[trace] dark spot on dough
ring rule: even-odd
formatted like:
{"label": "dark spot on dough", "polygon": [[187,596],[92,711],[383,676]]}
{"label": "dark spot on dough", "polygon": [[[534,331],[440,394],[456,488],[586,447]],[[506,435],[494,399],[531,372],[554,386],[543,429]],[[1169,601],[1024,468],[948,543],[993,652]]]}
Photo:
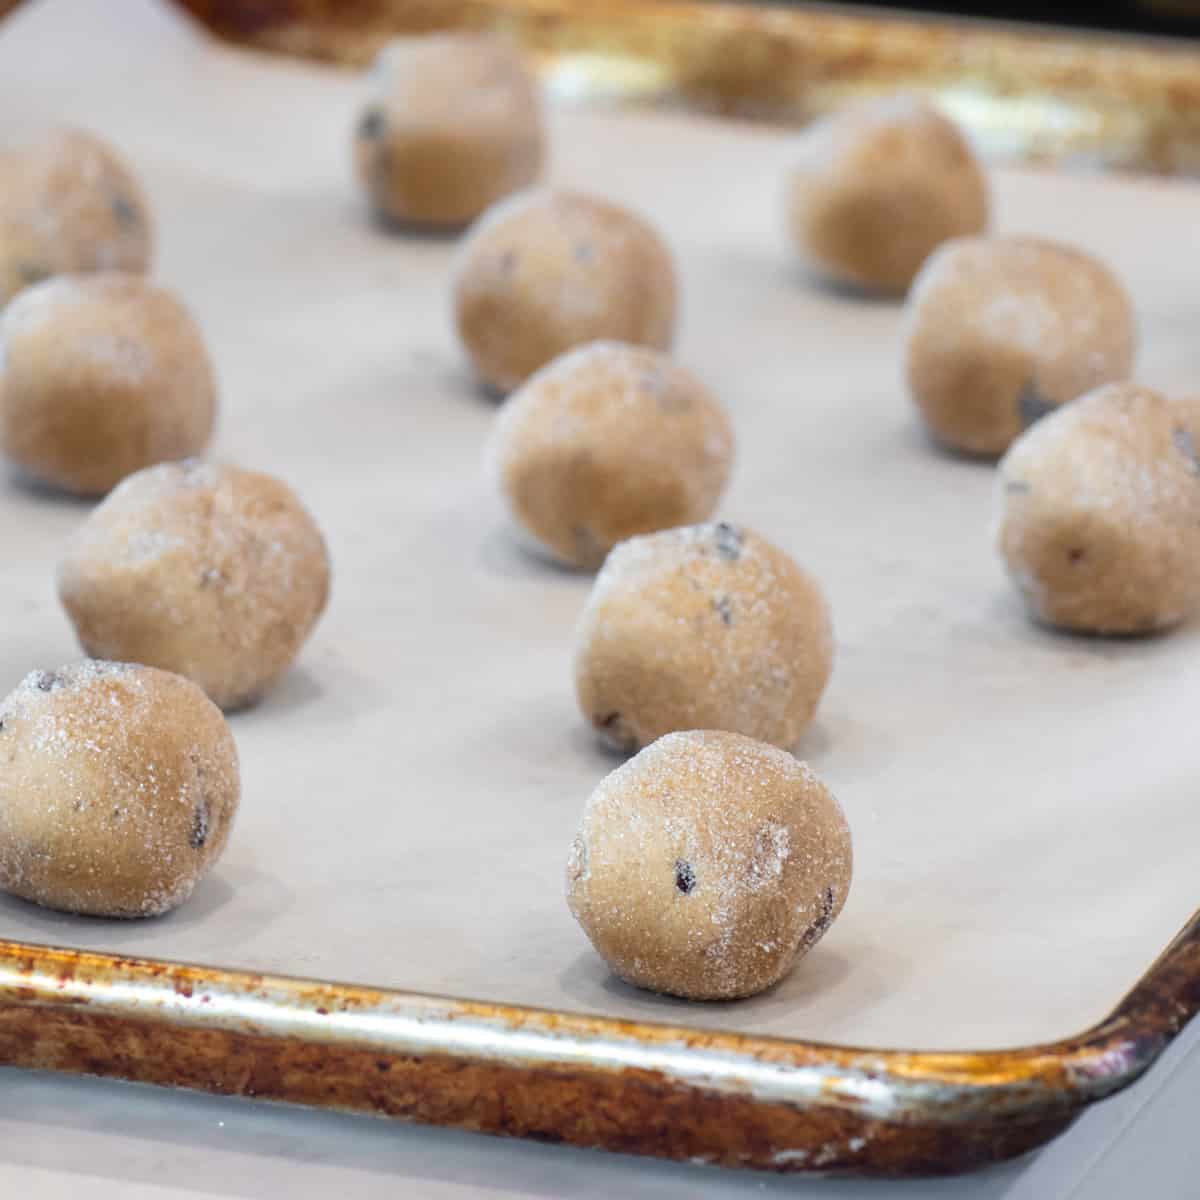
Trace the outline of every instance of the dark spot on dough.
{"label": "dark spot on dough", "polygon": [[123,194],[115,194],[111,200],[111,208],[118,225],[126,229],[136,229],[140,224],[140,215],[132,203]]}
{"label": "dark spot on dough", "polygon": [[1004,487],[1005,492],[1011,494],[1018,494],[1027,493],[1032,490],[1032,486],[1026,480],[1006,480]]}
{"label": "dark spot on dough", "polygon": [[202,589],[210,587],[222,582],[223,578],[220,569],[213,567],[206,567],[201,573],[199,582]]}
{"label": "dark spot on dough", "polygon": [[696,888],[696,878],[694,870],[691,864],[685,860],[676,860],[675,867],[675,887],[681,894],[688,895]]}
{"label": "dark spot on dough", "polygon": [[189,845],[195,849],[202,849],[207,842],[210,832],[210,813],[206,796],[204,766],[197,752],[193,750],[189,756],[195,775],[195,784],[197,795],[193,805],[192,823],[189,833]]}
{"label": "dark spot on dough", "polygon": [[574,243],[573,250],[573,255],[576,261],[583,264],[590,263],[594,257],[594,248],[591,242],[584,241]]}
{"label": "dark spot on dough", "polygon": [[508,276],[512,274],[515,268],[517,260],[517,251],[510,249],[504,252],[499,261],[499,267],[502,274]]}
{"label": "dark spot on dough", "polygon": [[30,286],[50,277],[51,273],[49,269],[40,264],[25,262],[15,264],[15,273],[23,286]]}
{"label": "dark spot on dough", "polygon": [[365,112],[359,122],[358,132],[361,137],[369,139],[374,139],[381,136],[387,123],[384,114],[379,108],[372,107]]}
{"label": "dark spot on dough", "polygon": [[724,521],[716,524],[714,528],[715,532],[716,549],[719,556],[728,561],[736,561],[740,556],[742,548],[743,536],[740,530]]}
{"label": "dark spot on dough", "polygon": [[836,898],[836,894],[832,886],[828,886],[821,897],[817,917],[807,929],[801,939],[801,951],[806,951],[816,944],[828,929],[833,920]]}
{"label": "dark spot on dough", "polygon": [[3,732],[5,729],[5,721],[2,719],[0,719],[0,732]]}
{"label": "dark spot on dough", "polygon": [[717,594],[712,597],[712,607],[726,626],[732,626],[734,622],[732,598],[727,594]]}
{"label": "dark spot on dough", "polygon": [[1018,414],[1022,428],[1027,429],[1043,417],[1054,411],[1057,406],[1039,393],[1032,379],[1029,379],[1018,394],[1017,400]]}
{"label": "dark spot on dough", "polygon": [[40,671],[36,673],[34,681],[36,687],[43,692],[52,692],[64,682],[56,672],[47,671]]}
{"label": "dark spot on dough", "polygon": [[208,807],[206,799],[202,796],[196,801],[193,812],[192,826],[189,835],[189,845],[195,849],[202,849],[207,841],[210,830],[210,820]]}
{"label": "dark spot on dough", "polygon": [[1175,447],[1189,460],[1189,464],[1193,473],[1200,474],[1200,458],[1198,458],[1194,439],[1190,430],[1182,427],[1178,427],[1173,430],[1172,441]]}
{"label": "dark spot on dough", "polygon": [[1086,557],[1086,550],[1081,547],[1073,547],[1068,549],[1067,554],[1068,560],[1072,563],[1077,563]]}

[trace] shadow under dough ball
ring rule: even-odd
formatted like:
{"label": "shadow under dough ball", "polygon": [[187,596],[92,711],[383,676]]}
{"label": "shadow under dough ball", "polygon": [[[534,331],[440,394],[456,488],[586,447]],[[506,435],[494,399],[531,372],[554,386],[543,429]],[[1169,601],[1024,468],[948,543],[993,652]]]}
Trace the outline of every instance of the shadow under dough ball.
{"label": "shadow under dough ball", "polygon": [[486,458],[515,522],[557,559],[587,569],[598,567],[614,544],[632,535],[706,519],[714,510],[730,471],[734,442],[732,427],[723,410],[693,375],[654,350],[613,342],[596,342],[566,353],[530,377],[504,404],[496,419]]}
{"label": "shadow under dough ball", "polygon": [[639,987],[692,999],[727,999],[752,995],[774,985],[822,938],[842,910],[852,880],[851,834],[836,799],[807,766],[775,747],[728,732],[692,731],[666,735],[608,776],[590,797],[567,863],[568,906],[599,954],[619,977]]}
{"label": "shadow under dough ball", "polygon": [[1177,407],[1156,392],[1128,383],[1108,385],[1056,411],[1015,441],[999,465],[996,499],[996,536],[1007,570],[1035,618],[1048,624],[1081,632],[1104,634],[1147,633],[1171,627],[1200,609],[1200,469],[1196,441]]}
{"label": "shadow under dough ball", "polygon": [[724,728],[786,748],[794,746],[814,715],[832,668],[833,636],[829,609],[817,584],[785,553],[750,531],[719,523],[673,529],[630,539],[613,548],[596,580],[577,629],[574,664],[576,691],[581,710],[605,742],[628,752],[674,730]]}
{"label": "shadow under dough ball", "polygon": [[76,129],[56,130],[32,145],[10,149],[0,154],[0,307],[21,289],[54,275],[105,270],[144,272],[149,268],[152,250],[152,225],[145,197],[135,177],[110,146],[97,137]]}
{"label": "shadow under dough ball", "polygon": [[176,675],[137,665],[87,661],[52,672],[34,671],[0,704],[0,888],[37,904],[67,912],[108,917],[147,917],[167,912],[185,901],[223,852],[241,792],[235,743],[220,712],[195,685]]}
{"label": "shadow under dough ball", "polygon": [[786,183],[785,210],[794,246],[807,268],[824,278],[872,292],[903,293],[929,254],[946,239],[983,232],[989,219],[986,175],[957,126],[920,98],[901,94],[859,102],[814,122],[798,137]]}
{"label": "shadow under dough ball", "polygon": [[543,131],[537,85],[515,46],[502,37],[483,33],[449,33],[400,38],[385,47],[372,70],[373,96],[358,122],[355,137],[355,168],[376,212],[397,223],[455,227],[471,221],[496,201],[536,181],[543,161]]}
{"label": "shadow under dough ball", "polygon": [[671,256],[656,232],[640,218],[615,204],[574,192],[538,189],[515,195],[488,210],[467,235],[455,264],[452,299],[459,336],[480,379],[505,393],[566,350],[594,340],[615,340],[666,351],[671,344],[675,323],[676,289]]}
{"label": "shadow under dough ball", "polygon": [[83,522],[59,568],[58,593],[85,650],[93,656],[148,663],[193,679],[221,708],[232,709],[258,700],[288,669],[325,607],[330,588],[330,568],[324,540],[313,520],[287,485],[265,474],[193,461],[159,465],[128,478]]}
{"label": "shadow under dough ball", "polygon": [[151,464],[195,455],[207,445],[215,421],[216,395],[212,369],[200,332],[188,312],[170,292],[138,275],[106,271],[98,274],[59,276],[25,290],[10,302],[0,317],[0,445],[8,459],[36,480],[76,494],[104,494],[124,477]]}
{"label": "shadow under dough ball", "polygon": [[1055,408],[1103,384],[1127,378],[1133,367],[1137,337],[1133,309],[1123,286],[1102,263],[1080,251],[1036,238],[1007,237],[965,238],[945,245],[928,260],[908,294],[904,348],[905,370],[910,394],[931,435],[942,444],[974,455],[999,456],[1024,429]]}

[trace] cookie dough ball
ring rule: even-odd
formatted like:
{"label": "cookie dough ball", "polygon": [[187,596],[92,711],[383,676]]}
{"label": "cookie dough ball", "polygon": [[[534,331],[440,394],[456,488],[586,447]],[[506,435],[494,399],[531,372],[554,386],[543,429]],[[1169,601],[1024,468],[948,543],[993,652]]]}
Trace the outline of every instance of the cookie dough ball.
{"label": "cookie dough ball", "polygon": [[23,291],[0,315],[0,448],[10,461],[37,481],[77,494],[104,494],[125,476],[151,464],[195,455],[207,445],[214,423],[216,403],[214,377],[201,335],[190,315],[171,293],[139,276],[116,272],[57,277]]}
{"label": "cookie dough ball", "polygon": [[964,238],[938,250],[922,270],[908,297],[905,366],[909,391],[932,436],[945,445],[974,455],[1000,455],[1020,432],[1049,411],[1105,383],[1128,378],[1137,346],[1134,313],[1123,287],[1104,265],[1080,251],[1046,241],[1021,237]]}
{"label": "cookie dough ball", "polygon": [[222,715],[195,685],[177,676],[142,666],[88,660],[53,672],[32,672],[0,706],[0,889],[47,907],[99,917],[146,917],[164,913],[184,902],[222,853],[238,803],[240,788],[236,747]]}
{"label": "cookie dough ball", "polygon": [[355,138],[356,170],[376,212],[396,222],[454,227],[470,222],[494,202],[536,181],[543,160],[543,137],[537,86],[514,45],[496,35],[462,32],[402,38],[391,43],[379,57],[374,71],[375,95],[360,119]]}
{"label": "cookie dough ball", "polygon": [[790,749],[811,721],[832,669],[833,637],[829,609],[818,586],[789,556],[749,530],[720,523],[679,528],[631,539],[615,547],[595,581],[576,637],[575,680],[579,706],[605,742],[628,752],[673,731],[703,728],[731,730]]}
{"label": "cookie dough ball", "polygon": [[826,932],[843,907],[852,878],[851,834],[836,799],[807,766],[775,747],[729,732],[691,731],[666,735],[605,778],[590,798],[567,862],[568,905],[598,952],[619,977],[639,987],[693,999],[726,999],[753,995],[777,983]]}
{"label": "cookie dough ball", "polygon": [[313,520],[287,485],[265,474],[191,461],[159,465],[128,478],[89,516],[76,535],[59,570],[59,596],[88,654],[146,663],[189,677],[223,708],[236,708],[260,698],[289,668],[327,603],[331,573],[324,541]]}
{"label": "cookie dough ball", "polygon": [[815,122],[801,136],[787,181],[786,204],[790,233],[801,259],[811,272],[835,282],[881,293],[903,293],[931,251],[948,239],[983,232],[989,217],[985,174],[958,128],[928,103],[902,94],[859,103]]}
{"label": "cookie dough ball", "polygon": [[1016,441],[1001,462],[997,495],[999,548],[1010,575],[1037,620],[1071,630],[1103,634],[1145,633],[1170,627],[1200,609],[1200,464],[1195,440],[1170,401],[1148,389],[1125,383],[1108,385],[1050,415]]}
{"label": "cookie dough ball", "polygon": [[617,340],[663,350],[670,347],[675,321],[675,279],[670,254],[653,229],[638,217],[611,203],[569,191],[536,190],[519,194],[490,209],[468,234],[456,266],[453,298],[458,332],[478,375],[494,388],[506,392],[566,350],[594,340]]}
{"label": "cookie dough ball", "polygon": [[597,342],[569,352],[535,374],[508,400],[497,417],[487,457],[515,522],[561,562],[585,568],[597,568],[614,544],[633,535],[704,520],[713,512],[730,470],[734,442],[732,426],[721,408],[694,376],[656,351],[619,343]]}
{"label": "cookie dough ball", "polygon": [[0,156],[0,307],[21,289],[54,275],[105,270],[145,272],[151,263],[152,224],[145,199],[137,181],[112,149],[98,138],[77,130],[58,130],[30,147],[9,150]]}

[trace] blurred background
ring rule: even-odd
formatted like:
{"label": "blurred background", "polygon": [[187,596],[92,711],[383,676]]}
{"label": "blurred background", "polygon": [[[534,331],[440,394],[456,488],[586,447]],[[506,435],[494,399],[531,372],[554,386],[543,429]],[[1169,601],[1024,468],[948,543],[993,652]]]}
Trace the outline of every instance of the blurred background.
{"label": "blurred background", "polygon": [[956,6],[944,3],[923,3],[919,0],[890,4],[884,0],[877,7],[895,11],[924,12],[940,15],[974,16],[1064,26],[1159,34],[1190,36],[1200,35],[1200,0],[1126,0],[1119,2],[1080,4],[981,1]]}

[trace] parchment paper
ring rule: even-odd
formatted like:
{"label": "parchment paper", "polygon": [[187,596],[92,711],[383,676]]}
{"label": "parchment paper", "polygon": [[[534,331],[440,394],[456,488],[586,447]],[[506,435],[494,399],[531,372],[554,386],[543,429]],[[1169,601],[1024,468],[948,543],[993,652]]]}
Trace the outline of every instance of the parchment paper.
{"label": "parchment paper", "polygon": [[[231,720],[243,759],[244,807],[224,861],[179,913],[146,924],[79,920],[0,900],[0,936],[554,1007],[861,1044],[945,1048],[1013,1045],[1073,1033],[1105,1014],[1198,904],[1200,629],[1154,640],[1113,642],[1056,636],[1029,625],[988,543],[991,468],[941,455],[922,438],[898,379],[899,308],[811,287],[790,264],[780,229],[779,181],[787,135],[684,116],[554,112],[553,181],[606,194],[651,216],[678,254],[684,310],[677,352],[731,409],[740,441],[736,475],[721,512],[781,544],[824,581],[837,623],[837,667],[815,726],[798,748],[838,793],[855,832],[856,875],[844,916],[787,982],[756,1000],[718,1007],[657,999],[612,981],[563,903],[564,858],[586,795],[616,760],[596,747],[575,708],[570,677],[571,634],[590,579],[539,564],[514,546],[478,466],[495,407],[474,388],[451,333],[446,294],[453,239],[385,234],[367,219],[350,178],[349,136],[361,85],[342,73],[216,48],[164,7],[42,0],[0,30],[0,136],[11,139],[58,120],[84,124],[115,140],[145,179],[161,229],[157,277],[177,289],[202,321],[222,380],[223,428],[215,453],[290,479],[325,527],[335,564],[334,602],[296,669],[265,704]],[[1144,331],[1139,378],[1161,388],[1200,390],[1200,224],[1193,185],[1006,171],[993,177],[997,228],[1069,239],[1107,258],[1131,287]],[[52,585],[59,550],[88,507],[4,483],[1,489],[0,688],[78,654]]]}

